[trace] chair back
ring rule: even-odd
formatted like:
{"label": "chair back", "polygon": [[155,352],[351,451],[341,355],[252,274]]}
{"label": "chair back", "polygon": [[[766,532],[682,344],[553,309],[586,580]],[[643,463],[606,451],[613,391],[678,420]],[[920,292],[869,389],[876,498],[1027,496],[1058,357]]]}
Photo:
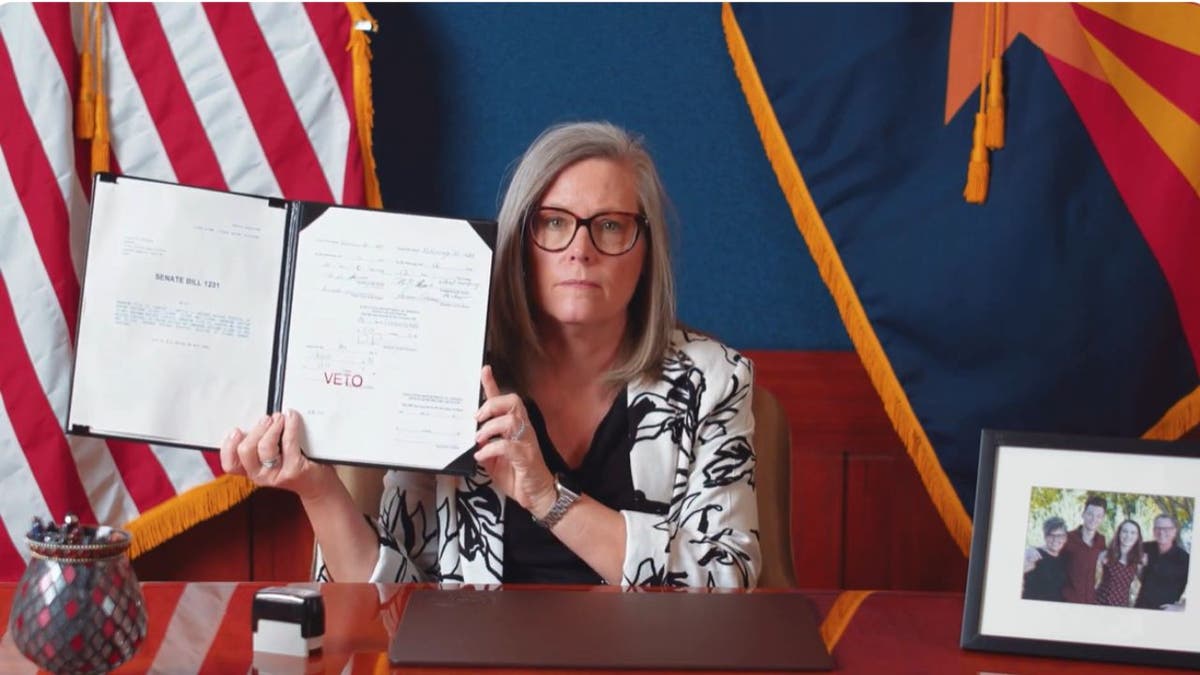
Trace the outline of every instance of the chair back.
{"label": "chair back", "polygon": [[790,427],[785,413],[777,398],[761,385],[754,385],[752,409],[755,420],[753,443],[757,458],[756,489],[759,514],[759,529],[762,564],[758,584],[761,588],[793,588],[797,586],[792,556],[791,540],[790,443]]}

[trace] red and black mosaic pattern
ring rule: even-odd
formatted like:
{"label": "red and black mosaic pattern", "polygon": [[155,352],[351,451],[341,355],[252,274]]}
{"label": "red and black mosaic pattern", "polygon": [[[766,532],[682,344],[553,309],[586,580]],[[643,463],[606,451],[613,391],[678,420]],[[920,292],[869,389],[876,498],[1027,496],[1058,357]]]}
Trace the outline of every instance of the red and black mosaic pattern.
{"label": "red and black mosaic pattern", "polygon": [[24,655],[40,667],[53,673],[101,673],[109,671],[129,659],[140,645],[146,634],[146,614],[141,590],[129,561],[123,552],[107,559],[73,559],[65,552],[59,552],[50,558],[35,554],[20,581],[12,605],[9,627],[14,643]]}

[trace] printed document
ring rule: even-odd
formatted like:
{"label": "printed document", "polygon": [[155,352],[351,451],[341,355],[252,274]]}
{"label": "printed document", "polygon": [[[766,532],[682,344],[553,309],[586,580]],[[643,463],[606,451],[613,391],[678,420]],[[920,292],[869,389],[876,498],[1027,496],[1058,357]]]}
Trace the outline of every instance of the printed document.
{"label": "printed document", "polygon": [[304,419],[308,452],[314,458],[439,469],[473,447],[492,252],[469,222],[334,207],[300,231],[294,282],[282,407],[296,409]]}
{"label": "printed document", "polygon": [[92,433],[143,438],[150,441],[217,447],[229,429],[262,415],[267,407],[286,218],[285,209],[271,206],[267,199],[138,180],[122,180],[119,184],[96,181],[70,415],[72,424],[89,427]]}

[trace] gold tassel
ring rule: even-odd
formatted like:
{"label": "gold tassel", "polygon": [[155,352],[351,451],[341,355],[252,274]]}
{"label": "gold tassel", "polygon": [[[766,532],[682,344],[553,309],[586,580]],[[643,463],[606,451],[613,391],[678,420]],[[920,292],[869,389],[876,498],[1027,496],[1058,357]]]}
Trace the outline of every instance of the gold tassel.
{"label": "gold tassel", "polygon": [[91,48],[92,38],[92,15],[95,3],[83,3],[82,14],[82,43],[80,79],[80,92],[77,102],[75,121],[76,136],[81,139],[91,139],[94,133],[95,101],[94,55]]}
{"label": "gold tassel", "polygon": [[351,23],[349,40],[346,49],[352,53],[354,98],[359,145],[363,164],[365,201],[367,206],[379,209],[382,205],[381,190],[377,175],[372,143],[373,118],[372,87],[370,64],[372,57],[370,49],[370,39],[364,24],[369,24],[371,32],[378,32],[378,25],[366,8],[365,4],[360,2],[347,2],[346,6],[350,16]]}
{"label": "gold tassel", "polygon": [[986,145],[987,117],[985,108],[988,86],[989,39],[991,35],[989,23],[993,3],[985,3],[980,74],[980,90],[979,111],[975,116],[975,123],[973,133],[973,145],[969,161],[967,181],[963,194],[968,203],[981,204],[986,200],[990,175],[988,152]]}
{"label": "gold tassel", "polygon": [[94,124],[91,148],[91,170],[93,175],[99,172],[109,171],[110,138],[108,124],[108,113],[103,88],[103,45],[102,40],[104,8],[102,3],[95,3],[94,34],[93,38],[95,79]]}
{"label": "gold tassel", "polygon": [[986,135],[987,147],[994,149],[1003,148],[1005,143],[1005,102],[1002,90],[1001,57],[993,57],[989,77],[986,115],[987,119],[987,128]]}
{"label": "gold tassel", "polygon": [[990,69],[988,80],[987,105],[987,146],[992,149],[1003,148],[1005,143],[1005,101],[1003,93],[1002,56],[1005,45],[1001,19],[1002,15],[1003,3],[995,3],[994,9],[995,13],[994,20],[995,32]]}
{"label": "gold tassel", "polygon": [[974,139],[968,170],[967,183],[963,193],[967,203],[981,204],[986,200],[990,175],[988,152],[985,143],[986,116],[982,113],[977,113],[975,117],[975,123],[973,135]]}

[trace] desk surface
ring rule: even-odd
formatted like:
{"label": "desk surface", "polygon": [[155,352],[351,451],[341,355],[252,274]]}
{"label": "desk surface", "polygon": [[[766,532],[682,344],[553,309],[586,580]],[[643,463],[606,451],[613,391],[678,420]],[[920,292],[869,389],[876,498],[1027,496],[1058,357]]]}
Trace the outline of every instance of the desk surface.
{"label": "desk surface", "polygon": [[[1161,675],[1181,671],[963,651],[957,647],[964,597],[947,593],[802,591],[816,606],[824,622],[823,629],[827,644],[832,643],[839,673],[993,673],[1065,675],[1071,673],[1151,673]],[[270,584],[261,583],[143,583],[149,623],[147,638],[134,658],[116,673],[163,672],[246,673],[254,663],[250,626],[251,601],[256,590]],[[395,625],[411,587],[364,584],[327,584],[322,587],[326,609],[326,631],[323,651],[291,672],[372,674],[389,672],[386,656],[389,629]],[[36,668],[20,655],[6,631],[0,643],[0,673],[36,673]],[[15,584],[0,584],[0,602],[6,626]],[[277,663],[260,663],[265,668],[276,672]],[[489,670],[495,675],[519,671]],[[427,672],[405,667],[404,673]],[[598,592],[620,592],[609,587]]]}

